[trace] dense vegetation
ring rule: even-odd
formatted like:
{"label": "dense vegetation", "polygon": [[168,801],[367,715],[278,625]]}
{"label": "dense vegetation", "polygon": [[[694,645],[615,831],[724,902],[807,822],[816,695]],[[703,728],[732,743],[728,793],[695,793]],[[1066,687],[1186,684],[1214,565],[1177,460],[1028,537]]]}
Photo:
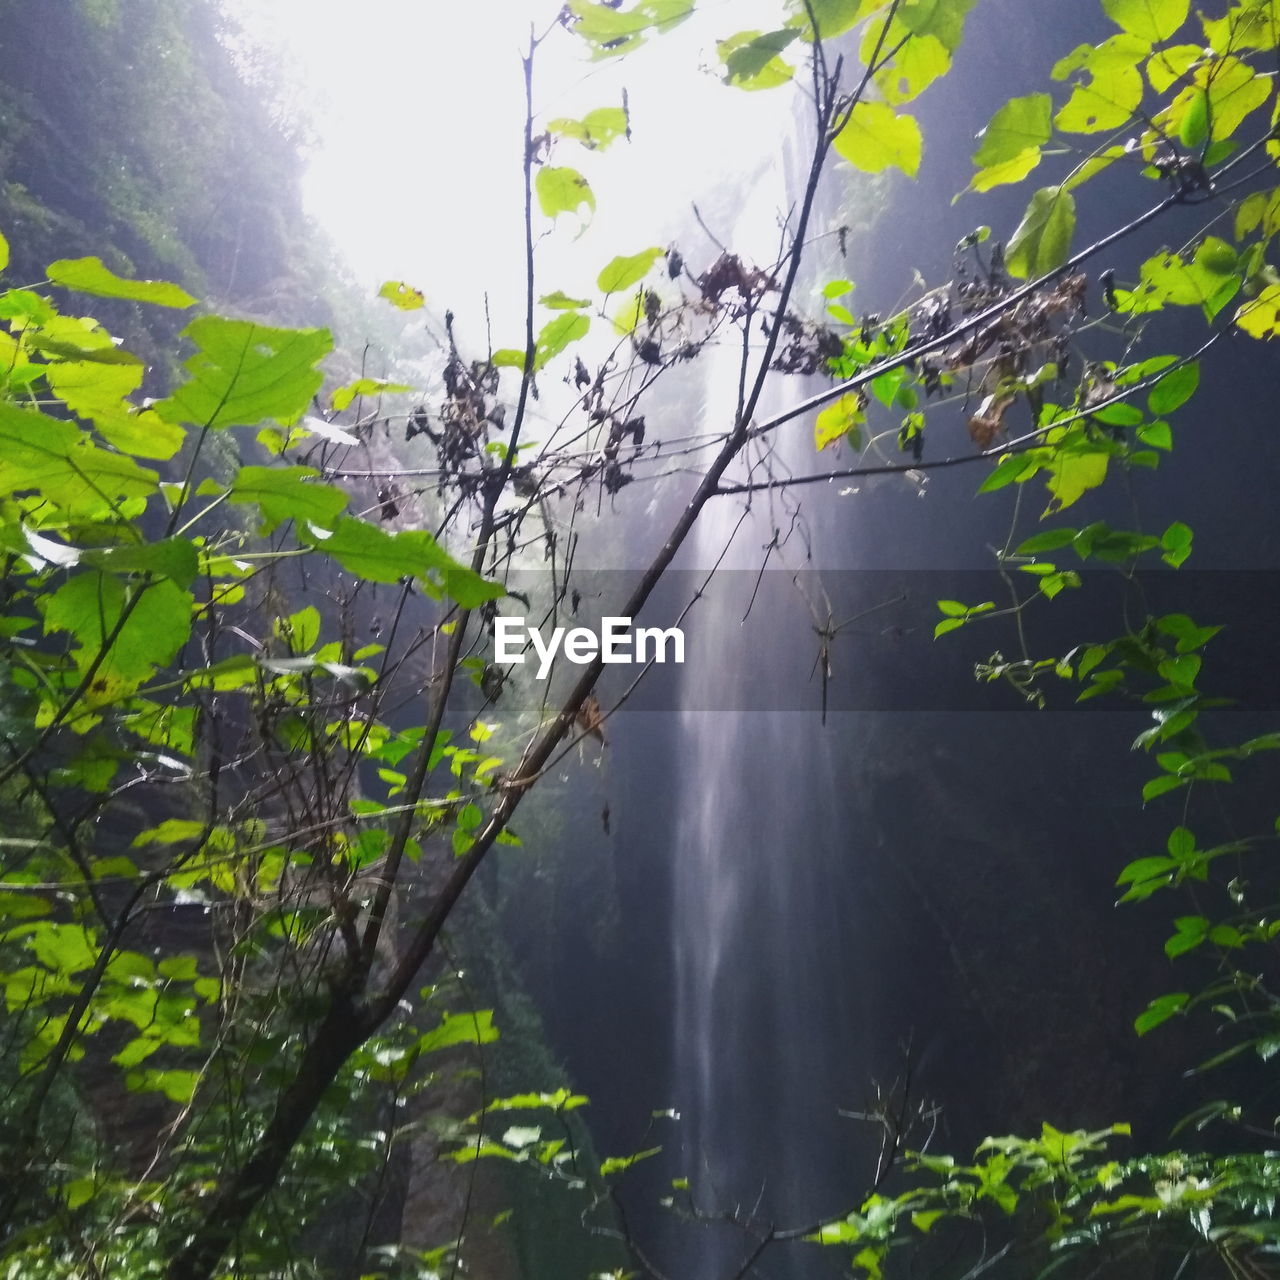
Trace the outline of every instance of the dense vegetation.
{"label": "dense vegetation", "polygon": [[[227,219],[192,229],[210,173],[238,148],[235,121],[206,132],[194,52],[176,76],[165,57],[201,47],[163,5],[99,4],[58,12],[62,40],[97,40],[146,71],[128,82],[157,128],[200,134],[208,150],[175,169],[172,142],[146,138],[125,166],[56,150],[120,104],[67,93],[71,121],[39,120],[49,167],[85,192],[78,213],[52,216],[12,174],[3,201],[15,250],[0,303],[0,532],[5,558],[0,977],[4,981],[2,1257],[10,1276],[422,1275],[519,1269],[469,1218],[498,1213],[502,1184],[453,1178],[434,1194],[463,1193],[459,1221],[436,1241],[403,1242],[385,1214],[406,1159],[520,1171],[561,1185],[585,1223],[648,1262],[611,1195],[645,1151],[599,1160],[575,1120],[586,1099],[536,1082],[491,1081],[471,1050],[498,1040],[494,1012],[477,1008],[447,936],[471,880],[574,745],[603,743],[611,711],[594,694],[603,663],[583,664],[547,710],[512,692],[491,633],[496,613],[552,617],[575,584],[556,531],[592,502],[670,465],[662,441],[690,436],[663,399],[716,350],[741,351],[733,416],[683,450],[698,477],[619,614],[637,617],[708,504],[786,484],[971,463],[986,470],[979,492],[1016,495],[1007,544],[996,553],[1009,600],[939,600],[938,638],[1007,619],[1011,657],[979,668],[1028,700],[1129,698],[1149,716],[1134,747],[1153,761],[1140,801],[1170,807],[1166,846],[1117,869],[1124,901],[1187,894],[1164,950],[1204,967],[1177,992],[1153,992],[1135,1033],[1200,1015],[1217,1023],[1203,1071],[1257,1062],[1182,1128],[1185,1150],[1119,1154],[1125,1127],[992,1138],[963,1158],[927,1146],[930,1108],[905,1081],[881,1095],[882,1161],[838,1220],[780,1226],[710,1201],[694,1172],[671,1188],[674,1209],[736,1222],[745,1240],[740,1276],[788,1238],[844,1251],[857,1273],[878,1277],[938,1247],[959,1275],[1009,1262],[1019,1274],[1143,1257],[1198,1274],[1265,1275],[1276,1251],[1273,1208],[1280,1182],[1270,1065],[1280,1041],[1273,958],[1280,887],[1266,862],[1278,831],[1218,794],[1240,768],[1265,766],[1280,734],[1227,738],[1211,679],[1215,619],[1147,610],[1137,589],[1113,639],[1070,635],[1049,654],[1031,651],[1022,624],[1029,610],[1085,589],[1080,566],[1184,565],[1194,535],[1177,519],[1155,532],[1059,517],[1108,481],[1158,467],[1218,345],[1280,335],[1277,3],[1252,0],[1193,16],[1186,0],[1102,0],[1114,33],[1063,55],[1046,90],[1010,99],[980,133],[971,187],[978,194],[1052,171],[1007,235],[982,225],[957,245],[954,274],[880,316],[854,315],[851,280],[823,280],[816,315],[801,300],[822,176],[834,156],[867,173],[917,172],[926,138],[907,106],[951,68],[974,0],[811,0],[781,5],[775,30],[727,33],[718,50],[730,90],[799,92],[812,118],[812,152],[775,262],[649,245],[599,265],[594,296],[574,298],[540,276],[537,248],[545,230],[594,212],[589,155],[627,137],[626,105],[543,121],[534,112],[535,69],[545,41],[574,40],[591,59],[619,58],[687,17],[687,0],[645,0],[627,7],[573,0],[560,22],[530,39],[524,70],[524,329],[509,346],[472,352],[446,319],[431,387],[331,375],[331,333],[203,312],[188,289],[225,298],[235,271],[268,288],[289,238],[230,244]],[[802,420],[827,465],[783,482],[769,469],[770,442]],[[1150,204],[1086,245],[1075,234],[1084,204],[1122,208],[1145,183]],[[528,449],[529,406],[568,382],[559,432]],[[511,580],[531,551],[554,566],[548,597],[528,596]],[[763,393],[777,380],[819,376],[827,383],[767,415]],[[388,281],[381,298],[408,315],[425,304],[413,285]],[[84,296],[100,300],[128,344],[82,313]],[[1172,246],[1123,257],[1149,226]],[[1188,325],[1160,325],[1182,309],[1205,327],[1184,346]],[[381,621],[372,640],[356,622],[376,599]],[[1043,482],[1043,528],[1022,527]],[[8,74],[5,111],[30,91]],[[177,345],[172,316],[196,311]]]}

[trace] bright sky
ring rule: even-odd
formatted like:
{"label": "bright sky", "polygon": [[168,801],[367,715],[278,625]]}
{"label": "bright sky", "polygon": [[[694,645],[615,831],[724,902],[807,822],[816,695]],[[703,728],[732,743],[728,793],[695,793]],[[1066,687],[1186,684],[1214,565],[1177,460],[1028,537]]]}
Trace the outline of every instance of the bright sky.
{"label": "bright sky", "polygon": [[[509,280],[512,303],[522,296],[520,156],[524,98],[520,57],[532,21],[545,31],[561,6],[546,0],[362,0],[224,0],[256,38],[283,56],[320,140],[306,178],[307,207],[340,245],[356,275],[375,286],[385,279],[405,279],[439,305],[467,311]],[[728,183],[748,181],[773,161],[791,127],[792,90],[750,93],[725,88],[712,72],[715,39],[752,27],[775,28],[782,0],[707,0],[695,18],[630,57],[591,64],[581,54],[581,43],[556,30],[540,51],[535,83],[535,110],[543,121],[620,103],[627,88],[634,138],[601,154],[561,141],[552,162],[582,169],[598,197],[598,213],[582,237],[568,215],[544,245],[541,288],[583,289],[610,257],[664,242],[672,225],[689,217],[690,204]],[[496,324],[508,307],[491,295]]]}

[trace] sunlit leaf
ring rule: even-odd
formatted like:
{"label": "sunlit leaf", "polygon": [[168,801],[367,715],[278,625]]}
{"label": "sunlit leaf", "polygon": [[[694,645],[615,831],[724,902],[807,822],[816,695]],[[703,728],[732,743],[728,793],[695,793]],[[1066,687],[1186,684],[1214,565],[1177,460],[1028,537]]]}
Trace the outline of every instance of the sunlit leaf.
{"label": "sunlit leaf", "polygon": [[102,297],[127,299],[167,307],[183,309],[193,305],[197,300],[176,284],[158,281],[140,281],[123,278],[110,271],[96,256],[77,259],[64,259],[53,262],[47,268],[48,277],[55,284],[80,292]]}
{"label": "sunlit leaf", "polygon": [[[348,408],[357,397],[410,392],[414,389],[410,385],[378,379],[362,378],[335,390],[332,394],[331,401],[334,410],[341,412]],[[314,426],[308,425],[308,429],[315,430]]]}
{"label": "sunlit leaf", "polygon": [[935,35],[915,35],[906,41],[890,61],[873,78],[885,101],[894,106],[899,106],[913,100],[932,84],[946,74],[951,64],[951,56],[945,45]]}
{"label": "sunlit leaf", "polygon": [[434,594],[444,593],[467,609],[506,594],[501,584],[489,581],[456,560],[425,530],[410,530],[391,533],[360,519],[344,518],[336,522],[331,530],[317,525],[299,532],[302,539],[334,559],[347,571],[368,581],[389,583],[412,577],[429,586]]}
{"label": "sunlit leaf", "polygon": [[0,496],[30,489],[39,491],[44,499],[72,514],[89,515],[102,512],[113,504],[129,498],[145,498],[157,489],[159,478],[156,472],[142,468],[130,459],[93,445],[85,433],[73,424],[0,403]]}
{"label": "sunlit leaf", "polygon": [[176,655],[190,633],[192,596],[168,579],[128,588],[116,575],[92,569],[74,575],[45,602],[45,632],[66,631],[78,642],[74,655],[80,669],[87,669],[110,642],[97,669],[106,683],[114,677],[133,686]]}
{"label": "sunlit leaf", "polygon": [[980,167],[1002,164],[1020,156],[1027,147],[1037,148],[1048,142],[1052,134],[1052,99],[1047,93],[1037,93],[1011,99],[998,109],[989,123],[978,136],[980,145],[973,156],[973,162]]}
{"label": "sunlit leaf", "polygon": [[855,105],[848,121],[834,141],[835,151],[857,168],[867,173],[878,173],[895,166],[913,178],[918,172],[922,155],[923,141],[919,125],[912,116],[897,113],[884,102],[864,101]]}
{"label": "sunlit leaf", "polygon": [[860,425],[865,417],[857,395],[846,394],[819,412],[815,420],[814,433],[815,447],[820,450],[826,448],[847,436],[855,450],[860,448]]}
{"label": "sunlit leaf", "polygon": [[1167,40],[1174,35],[1186,20],[1190,9],[1189,0],[1102,0],[1103,7],[1108,16],[1127,32],[1150,43]]}
{"label": "sunlit leaf", "polygon": [[800,33],[794,29],[768,32],[744,31],[717,43],[717,52],[725,68],[725,83],[751,91],[778,87],[790,81],[794,69],[778,56]]}
{"label": "sunlit leaf", "polygon": [[585,177],[575,169],[562,166],[550,166],[539,169],[535,181],[535,188],[540,208],[545,215],[553,219],[564,213],[574,213],[584,206],[592,212],[596,207],[595,197]]}
{"label": "sunlit leaf", "polygon": [[621,107],[602,107],[590,111],[581,119],[556,118],[550,121],[547,126],[549,132],[578,142],[590,149],[605,149],[618,138],[626,135],[628,128],[627,112]]}
{"label": "sunlit leaf", "polygon": [[332,349],[332,337],[327,329],[276,329],[245,321],[209,316],[194,321],[183,333],[197,346],[197,354],[184,363],[190,379],[170,397],[154,407],[167,420],[220,429],[236,425],[257,425],[269,418],[283,426],[293,425],[306,411],[324,379],[316,364]]}
{"label": "sunlit leaf", "polygon": [[586,334],[590,326],[590,316],[576,312],[566,312],[549,321],[538,334],[535,347],[534,369],[538,370],[544,367],[548,362]]}
{"label": "sunlit leaf", "polygon": [[1269,285],[1261,291],[1258,297],[1240,308],[1234,317],[1237,326],[1253,337],[1259,339],[1280,337],[1280,285]]}
{"label": "sunlit leaf", "polygon": [[378,290],[378,296],[386,300],[399,310],[408,311],[420,309],[425,305],[425,296],[421,291],[401,281],[385,281]]}
{"label": "sunlit leaf", "polygon": [[655,247],[643,250],[635,254],[615,257],[600,273],[597,282],[597,287],[606,294],[620,292],[636,284],[646,276],[663,252],[662,248]]}
{"label": "sunlit leaf", "polygon": [[238,469],[229,493],[232,502],[259,506],[263,516],[262,532],[268,533],[286,520],[325,525],[331,522],[347,505],[347,495],[334,486],[314,482],[319,473],[315,468],[299,466],[279,467],[247,466]]}
{"label": "sunlit leaf", "polygon": [[1045,187],[1035,193],[1022,220],[1009,242],[1006,253],[1006,264],[1011,274],[1022,279],[1034,278],[1060,267],[1068,258],[1076,221],[1074,196],[1060,187]]}
{"label": "sunlit leaf", "polygon": [[1187,402],[1194,394],[1199,384],[1200,367],[1198,361],[1193,360],[1174,369],[1157,382],[1148,397],[1148,408],[1153,415],[1162,416],[1169,414]]}

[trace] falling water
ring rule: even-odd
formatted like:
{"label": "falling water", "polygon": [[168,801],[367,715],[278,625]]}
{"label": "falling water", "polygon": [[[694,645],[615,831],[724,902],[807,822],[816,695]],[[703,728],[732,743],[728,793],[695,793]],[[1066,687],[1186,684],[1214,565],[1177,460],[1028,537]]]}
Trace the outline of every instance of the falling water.
{"label": "falling water", "polygon": [[[766,709],[756,694],[813,663],[817,643],[803,597],[786,570],[771,570],[761,582],[756,573],[781,520],[769,501],[759,495],[744,519],[740,499],[716,499],[704,510],[693,536],[692,561],[707,570],[731,547],[691,623],[677,739],[679,790],[672,798],[676,824],[672,853],[676,1000],[673,1068],[686,1175],[699,1212],[732,1213],[784,1228],[812,1219],[839,1178],[828,1165],[848,1156],[851,1125],[838,1111],[860,1105],[864,1070],[838,1030],[860,1023],[841,966],[849,950],[826,868],[839,844],[832,737],[820,730],[816,683],[811,711]],[[777,249],[780,219],[795,186],[790,154],[764,166],[733,228],[732,249],[754,262],[768,261]],[[733,1273],[747,1238],[735,1229],[694,1236],[680,1236],[679,1272],[697,1280]],[[711,356],[703,431],[723,431],[733,419],[739,391],[739,349],[731,342]],[[756,411],[757,421],[807,393],[804,383],[772,376]],[[792,431],[777,443],[783,465],[812,463],[812,444]],[[795,566],[803,557],[797,537],[771,564]],[[802,129],[789,148],[804,155]]]}

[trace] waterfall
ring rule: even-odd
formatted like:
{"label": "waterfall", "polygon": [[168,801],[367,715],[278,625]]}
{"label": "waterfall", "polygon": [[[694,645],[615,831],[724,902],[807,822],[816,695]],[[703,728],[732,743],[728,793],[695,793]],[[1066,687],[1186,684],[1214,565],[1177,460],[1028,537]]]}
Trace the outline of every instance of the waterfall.
{"label": "waterfall", "polygon": [[[675,1027],[672,1068],[684,1170],[698,1212],[731,1212],[786,1229],[838,1207],[828,1200],[855,1136],[853,1123],[838,1112],[863,1105],[866,1071],[849,1040],[864,1021],[853,1005],[851,976],[841,971],[852,947],[827,873],[841,846],[833,753],[834,734],[820,726],[816,677],[809,711],[769,709],[754,694],[781,679],[795,688],[815,660],[819,640],[791,571],[804,560],[799,538],[784,548],[762,580],[757,573],[780,520],[766,495],[758,495],[744,521],[740,498],[712,500],[692,535],[691,560],[706,571],[732,546],[708,591],[690,616],[690,641],[676,726],[678,792],[671,797]],[[804,178],[805,130],[794,129],[787,155],[763,167],[738,215],[728,247],[754,263],[767,262],[779,243],[778,219]],[[704,1280],[730,1273],[750,1242],[740,1230],[674,1233],[679,1275]],[[731,340],[710,355],[703,431],[723,431],[734,420],[741,348]],[[782,464],[811,469],[814,455],[804,422],[797,422],[776,444]],[[772,375],[757,410],[757,420],[807,393],[805,383]],[[793,1274],[778,1251],[767,1274]],[[824,1263],[807,1254],[805,1275]]]}

